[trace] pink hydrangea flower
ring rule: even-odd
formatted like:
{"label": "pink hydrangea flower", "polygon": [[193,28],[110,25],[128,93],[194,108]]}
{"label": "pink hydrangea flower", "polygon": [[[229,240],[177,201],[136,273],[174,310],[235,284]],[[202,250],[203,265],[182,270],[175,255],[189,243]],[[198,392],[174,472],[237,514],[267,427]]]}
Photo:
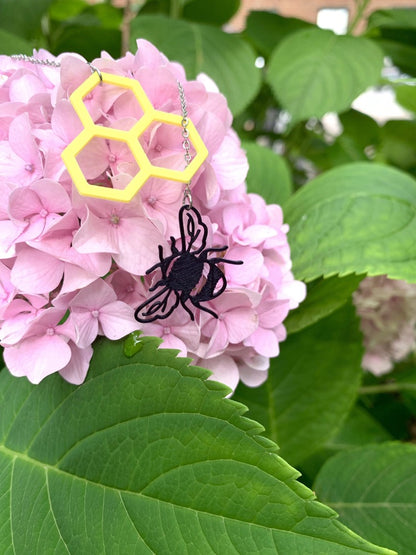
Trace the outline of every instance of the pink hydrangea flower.
{"label": "pink hydrangea flower", "polygon": [[[136,329],[163,339],[162,347],[173,348],[213,371],[213,377],[234,389],[240,380],[252,387],[265,381],[270,359],[279,353],[279,343],[285,339],[284,318],[305,297],[305,286],[293,278],[287,232],[280,206],[268,206],[260,196],[247,193],[245,182],[249,162],[232,127],[232,117],[225,100],[209,77],[201,75],[196,81],[187,81],[183,67],[170,61],[147,41],[139,40],[137,53],[115,60],[106,54],[92,63],[101,71],[139,80],[155,109],[181,115],[177,79],[182,83],[190,116],[210,154],[192,180],[192,199],[208,229],[207,247],[227,246],[226,259],[243,260],[243,265],[221,264],[229,287],[221,296],[206,303],[206,307],[218,314],[218,319],[194,307],[194,321],[181,306],[166,319],[140,325],[134,318],[134,310],[150,296],[149,289],[158,278],[144,273],[159,260],[158,245],[169,255],[172,237],[179,239],[178,212],[182,202],[184,184],[150,178],[130,204],[80,197],[61,159],[62,150],[82,131],[81,123],[69,100],[70,95],[90,74],[90,67],[77,54],[60,54],[61,69],[31,64],[0,56],[0,230],[0,340],[10,372],[36,383],[56,371],[72,384],[82,383],[87,373],[94,340],[99,335],[116,340]],[[123,188],[139,170],[125,143],[95,138],[77,157],[87,180],[105,187]],[[102,126],[128,130],[144,113],[131,91],[104,83],[85,97],[84,102],[95,124]],[[181,129],[158,123],[151,125],[140,138],[143,149],[154,165],[178,169],[184,168]],[[43,49],[34,55],[45,60],[54,58]]]}
{"label": "pink hydrangea flower", "polygon": [[403,359],[416,349],[416,284],[410,284],[401,280],[391,280],[385,276],[365,277],[353,297],[357,312],[361,319],[361,328],[364,338],[365,353],[362,362],[362,367],[377,376],[385,374],[392,370],[394,363]]}

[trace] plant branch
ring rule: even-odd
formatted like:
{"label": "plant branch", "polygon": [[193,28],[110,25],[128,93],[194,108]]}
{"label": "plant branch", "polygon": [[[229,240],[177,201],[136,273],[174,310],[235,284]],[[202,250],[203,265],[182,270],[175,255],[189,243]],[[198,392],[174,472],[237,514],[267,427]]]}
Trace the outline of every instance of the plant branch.
{"label": "plant branch", "polygon": [[359,23],[365,16],[365,12],[371,1],[372,0],[356,0],[356,11],[355,15],[350,24],[348,27],[347,34],[352,34],[355,29]]}
{"label": "plant branch", "polygon": [[127,0],[123,12],[123,17],[121,27],[121,55],[124,56],[129,49],[131,29],[130,25],[132,20],[135,16],[135,13],[132,7],[131,0]]}
{"label": "plant branch", "polygon": [[388,383],[375,385],[363,386],[358,390],[360,395],[374,394],[387,393],[397,393],[403,391],[411,391],[416,392],[416,383],[407,383],[392,382]]}

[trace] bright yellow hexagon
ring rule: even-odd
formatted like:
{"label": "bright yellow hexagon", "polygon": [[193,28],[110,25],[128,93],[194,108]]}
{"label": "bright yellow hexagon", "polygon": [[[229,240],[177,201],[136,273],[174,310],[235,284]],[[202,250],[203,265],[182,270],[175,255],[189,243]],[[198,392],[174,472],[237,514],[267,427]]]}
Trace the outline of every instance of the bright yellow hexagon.
{"label": "bright yellow hexagon", "polygon": [[[150,177],[154,177],[187,183],[191,180],[208,155],[207,150],[193,123],[189,120],[187,127],[189,134],[189,139],[193,145],[196,153],[189,165],[183,170],[176,170],[154,166],[150,162],[139,141],[141,135],[153,121],[170,124],[182,127],[182,116],[155,110],[149,100],[141,86],[136,80],[105,73],[99,75],[96,71],[70,95],[70,100],[84,127],[83,131],[70,143],[62,153],[62,159],[76,187],[81,195],[104,199],[126,202],[130,201]],[[77,161],[76,157],[94,136],[124,142],[128,145],[139,167],[139,172],[134,176],[125,189],[113,189],[88,183]],[[132,91],[143,110],[144,114],[129,131],[95,125],[82,99],[102,82],[118,86]]]}

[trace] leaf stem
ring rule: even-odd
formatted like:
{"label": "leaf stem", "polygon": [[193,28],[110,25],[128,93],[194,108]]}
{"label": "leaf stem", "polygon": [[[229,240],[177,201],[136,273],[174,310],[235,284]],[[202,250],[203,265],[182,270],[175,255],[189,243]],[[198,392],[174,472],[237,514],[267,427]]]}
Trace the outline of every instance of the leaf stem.
{"label": "leaf stem", "polygon": [[374,394],[385,393],[397,393],[401,391],[416,391],[416,384],[410,383],[405,383],[392,382],[388,383],[375,385],[363,386],[358,390],[360,395]]}
{"label": "leaf stem", "polygon": [[180,18],[182,5],[181,4],[181,0],[171,0],[170,5],[170,11],[169,15],[172,19],[176,19]]}
{"label": "leaf stem", "polygon": [[352,34],[355,29],[360,21],[364,18],[364,13],[371,1],[372,0],[356,0],[356,11],[355,15],[347,29],[347,34]]}
{"label": "leaf stem", "polygon": [[127,53],[129,49],[131,29],[130,25],[132,20],[135,16],[135,13],[132,7],[131,0],[127,0],[124,9],[123,13],[123,17],[121,25],[121,55],[123,56]]}

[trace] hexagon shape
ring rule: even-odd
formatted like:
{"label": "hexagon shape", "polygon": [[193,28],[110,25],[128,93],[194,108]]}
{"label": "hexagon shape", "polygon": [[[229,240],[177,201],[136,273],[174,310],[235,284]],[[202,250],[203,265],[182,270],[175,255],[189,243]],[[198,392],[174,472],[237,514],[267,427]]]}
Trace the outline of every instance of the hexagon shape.
{"label": "hexagon shape", "polygon": [[[62,158],[73,181],[81,195],[96,198],[126,202],[130,201],[151,175],[151,165],[142,147],[135,137],[124,131],[98,126],[90,126],[82,131],[68,146],[62,153]],[[125,142],[130,149],[140,169],[140,171],[135,175],[124,189],[114,189],[88,183],[76,158],[82,150],[94,137],[98,137]]]}
{"label": "hexagon shape", "polygon": [[[187,129],[189,133],[188,139],[192,144],[196,153],[190,163],[182,170],[175,170],[161,167],[151,164],[151,176],[153,177],[171,180],[185,183],[189,183],[208,155],[208,151],[192,121],[188,117],[188,122]],[[182,128],[182,116],[165,112],[154,110],[151,124],[155,121],[176,126]],[[133,126],[132,131],[135,129]]]}
{"label": "hexagon shape", "polygon": [[[195,156],[184,170],[176,170],[154,166],[150,162],[139,141],[141,135],[154,120],[159,122],[182,127],[182,116],[160,111],[154,109],[141,86],[136,80],[105,73],[93,72],[90,77],[79,86],[70,96],[70,100],[84,127],[83,131],[70,143],[62,153],[62,159],[74,183],[81,195],[124,202],[129,202],[149,178],[153,177],[188,183],[207,157],[208,152],[193,123],[189,119],[187,127],[189,138],[196,152]],[[134,176],[125,189],[113,189],[88,183],[80,167],[76,157],[93,137],[98,137],[125,142],[129,147],[140,169],[138,173]],[[95,125],[82,99],[102,82],[112,84],[132,91],[143,110],[143,115],[129,131]]]}
{"label": "hexagon shape", "polygon": [[83,101],[86,96],[92,92],[95,87],[99,86],[102,82],[107,84],[114,85],[123,89],[131,90],[136,98],[144,113],[153,111],[153,106],[145,93],[139,82],[133,79],[116,75],[105,73],[101,73],[101,80],[98,72],[94,71],[71,95],[69,100],[77,113],[84,127],[95,125]]}

